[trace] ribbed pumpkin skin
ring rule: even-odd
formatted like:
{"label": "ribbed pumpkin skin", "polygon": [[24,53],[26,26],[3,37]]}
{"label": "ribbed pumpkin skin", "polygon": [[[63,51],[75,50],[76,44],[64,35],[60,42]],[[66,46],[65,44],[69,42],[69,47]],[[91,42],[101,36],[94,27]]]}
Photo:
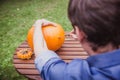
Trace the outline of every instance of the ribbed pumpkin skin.
{"label": "ribbed pumpkin skin", "polygon": [[30,59],[33,53],[32,50],[28,49],[22,49],[17,52],[17,57],[21,59]]}
{"label": "ribbed pumpkin skin", "polygon": [[[42,29],[43,34],[47,44],[48,48],[49,49],[55,51],[59,49],[62,45],[64,42],[65,38],[65,34],[63,29],[58,23],[57,26],[43,26]],[[27,38],[28,44],[31,48],[33,51],[33,39],[34,27],[32,27],[28,32]]]}

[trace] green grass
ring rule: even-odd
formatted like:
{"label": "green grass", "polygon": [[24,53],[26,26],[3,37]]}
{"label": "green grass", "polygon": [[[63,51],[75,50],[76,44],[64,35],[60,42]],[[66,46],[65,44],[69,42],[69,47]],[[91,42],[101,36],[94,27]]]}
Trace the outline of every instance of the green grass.
{"label": "green grass", "polygon": [[67,17],[67,11],[68,1],[70,0],[1,0],[0,3],[0,80],[28,80],[23,76],[19,75],[14,68],[12,61],[13,55],[15,51],[15,50],[21,43],[22,42],[26,39],[27,32],[35,21],[35,20],[44,18],[54,22],[58,23],[62,25],[65,31],[70,31],[72,28],[69,21]]}

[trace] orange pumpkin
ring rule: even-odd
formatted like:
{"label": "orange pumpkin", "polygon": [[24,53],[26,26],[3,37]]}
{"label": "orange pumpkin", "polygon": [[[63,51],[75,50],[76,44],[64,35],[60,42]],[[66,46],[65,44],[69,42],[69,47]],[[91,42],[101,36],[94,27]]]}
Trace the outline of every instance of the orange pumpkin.
{"label": "orange pumpkin", "polygon": [[[59,49],[62,45],[64,42],[65,38],[65,34],[63,29],[58,23],[57,26],[49,26],[51,25],[47,26],[43,26],[42,29],[43,35],[46,41],[48,48],[49,49],[55,51]],[[32,49],[32,51],[34,46],[33,45],[33,39],[34,29],[34,25],[28,32],[27,38],[28,44]]]}

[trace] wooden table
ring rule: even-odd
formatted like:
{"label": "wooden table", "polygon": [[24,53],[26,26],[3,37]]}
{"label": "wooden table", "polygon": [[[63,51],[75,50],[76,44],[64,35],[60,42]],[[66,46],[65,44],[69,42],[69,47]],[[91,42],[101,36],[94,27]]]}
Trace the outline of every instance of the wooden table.
{"label": "wooden table", "polygon": [[[30,48],[27,43],[27,41],[24,42],[16,49],[15,55],[14,53],[13,58],[13,63],[15,68],[20,74],[25,76],[26,77],[30,80],[42,80],[40,76],[40,74],[36,68],[35,69],[34,58],[35,60],[34,54],[30,60],[22,60],[20,59],[16,56],[16,52],[23,48]],[[84,59],[88,57],[88,55],[84,50],[79,43],[80,42],[76,40],[70,37],[70,36],[66,34],[66,38],[64,43],[61,48],[57,51],[56,52],[64,61],[69,63],[72,59],[79,58],[80,58]]]}

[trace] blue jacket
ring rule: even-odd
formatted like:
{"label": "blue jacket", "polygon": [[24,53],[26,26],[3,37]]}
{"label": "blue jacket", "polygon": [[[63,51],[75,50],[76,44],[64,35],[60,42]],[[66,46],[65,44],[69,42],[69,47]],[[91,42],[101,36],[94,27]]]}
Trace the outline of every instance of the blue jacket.
{"label": "blue jacket", "polygon": [[117,50],[110,52],[96,55],[92,56],[91,56],[85,60],[80,59],[76,59],[70,62],[69,64],[64,62],[64,61],[59,58],[59,56],[55,55],[57,54],[51,51],[46,51],[42,53],[40,53],[40,55],[35,59],[35,63],[36,67],[39,71],[40,72],[43,79],[46,80],[120,80],[120,50]]}

